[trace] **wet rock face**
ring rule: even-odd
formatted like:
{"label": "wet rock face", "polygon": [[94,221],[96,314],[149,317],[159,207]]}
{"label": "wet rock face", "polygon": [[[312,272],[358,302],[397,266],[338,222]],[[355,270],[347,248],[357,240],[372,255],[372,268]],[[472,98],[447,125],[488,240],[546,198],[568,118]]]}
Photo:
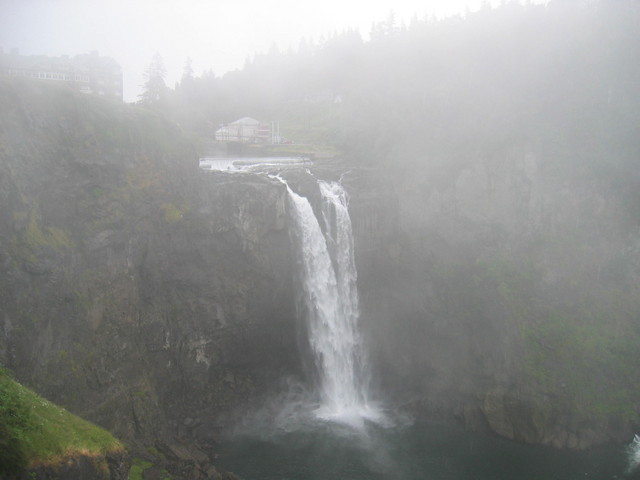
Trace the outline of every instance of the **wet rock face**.
{"label": "wet rock face", "polygon": [[[633,402],[621,402],[596,385],[612,385],[629,398],[637,398],[630,377],[636,374],[626,358],[637,346],[629,347],[625,337],[634,332],[637,284],[633,265],[637,265],[637,232],[626,231],[617,197],[593,179],[563,177],[553,170],[553,160],[525,152],[508,152],[503,158],[475,159],[444,180],[429,168],[429,159],[411,172],[352,170],[344,179],[351,198],[350,209],[354,230],[362,312],[360,324],[367,339],[378,396],[419,416],[464,422],[469,428],[488,430],[517,441],[580,449],[611,440],[628,442],[637,419]],[[622,257],[629,268],[609,284],[597,280]],[[615,344],[621,354],[604,359],[601,353]]]}
{"label": "wet rock face", "polygon": [[269,390],[277,377],[298,373],[298,366],[291,264],[285,212],[286,188],[279,182],[245,174],[231,175],[199,171],[197,157],[175,128],[145,112],[123,105],[104,104],[77,96],[60,101],[56,93],[3,86],[2,98],[10,108],[0,115],[0,179],[2,202],[0,213],[0,362],[15,371],[17,377],[46,397],[107,428],[122,439],[146,441],[178,434],[189,436],[204,423],[220,428],[227,413]]}
{"label": "wet rock face", "polygon": [[553,399],[541,392],[533,390],[516,392],[498,388],[487,393],[484,398],[480,410],[490,429],[501,436],[521,442],[532,444],[544,444],[559,448],[583,450],[609,441],[626,442],[627,438],[633,437],[634,432],[630,425],[614,425],[601,418],[591,418],[586,421],[573,411],[558,408]]}

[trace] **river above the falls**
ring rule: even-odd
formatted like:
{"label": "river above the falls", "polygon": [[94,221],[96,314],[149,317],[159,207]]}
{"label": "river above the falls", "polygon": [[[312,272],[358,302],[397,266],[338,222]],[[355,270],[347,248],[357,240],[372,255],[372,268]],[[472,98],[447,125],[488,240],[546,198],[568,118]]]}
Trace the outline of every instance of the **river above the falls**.
{"label": "river above the falls", "polygon": [[204,157],[199,159],[199,167],[204,170],[209,171],[220,171],[228,173],[239,172],[250,172],[259,173],[268,171],[275,168],[275,170],[292,167],[308,167],[314,163],[307,157],[301,156],[291,156],[287,157],[281,156],[267,157],[235,156],[221,156],[219,157]]}
{"label": "river above the falls", "polygon": [[369,424],[364,431],[357,432],[342,425],[327,422],[292,430],[260,435],[243,433],[232,435],[225,441],[218,460],[220,466],[239,475],[246,480],[442,480],[607,480],[630,478],[626,473],[627,455],[624,447],[610,445],[581,452],[558,450],[547,447],[524,445],[490,435],[467,432],[457,427],[419,423],[396,427]]}

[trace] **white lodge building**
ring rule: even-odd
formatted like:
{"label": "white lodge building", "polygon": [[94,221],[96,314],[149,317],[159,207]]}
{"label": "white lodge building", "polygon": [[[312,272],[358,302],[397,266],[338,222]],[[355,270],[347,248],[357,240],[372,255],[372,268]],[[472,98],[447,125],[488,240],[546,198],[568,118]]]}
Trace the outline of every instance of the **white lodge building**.
{"label": "white lodge building", "polygon": [[215,139],[222,142],[237,143],[265,144],[278,143],[274,141],[274,126],[270,123],[264,123],[250,117],[244,117],[226,125],[221,126],[215,133]]}
{"label": "white lodge building", "polygon": [[78,55],[71,58],[67,56],[57,57],[50,57],[42,55],[32,55],[28,56],[20,55],[15,49],[10,53],[6,53],[0,47],[0,77],[18,77],[34,79],[41,81],[58,82],[65,83],[75,90],[85,93],[123,101],[123,78],[121,66],[110,57],[100,57],[97,52]]}

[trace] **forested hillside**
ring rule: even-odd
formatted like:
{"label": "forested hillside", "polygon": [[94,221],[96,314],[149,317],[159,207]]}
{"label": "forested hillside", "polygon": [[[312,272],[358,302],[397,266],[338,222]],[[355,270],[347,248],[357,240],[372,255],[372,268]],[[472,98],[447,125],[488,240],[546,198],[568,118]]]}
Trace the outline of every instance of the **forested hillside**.
{"label": "forested hillside", "polygon": [[638,37],[639,8],[636,2],[625,0],[616,2],[552,1],[547,5],[522,5],[514,0],[494,9],[486,7],[477,12],[442,20],[414,18],[408,25],[397,25],[393,16],[372,28],[371,40],[364,42],[358,32],[348,31],[314,43],[303,43],[297,51],[284,53],[273,49],[248,61],[244,69],[219,77],[209,74],[195,79],[190,73],[169,94],[164,107],[183,123],[209,136],[219,125],[248,114],[265,120],[278,119],[296,142],[322,139],[349,152],[351,161],[394,167],[394,171],[422,166],[445,180],[477,158],[493,156],[510,149],[526,149],[555,157],[551,168],[566,176],[591,176],[635,200],[640,175],[634,165],[638,148],[640,55]]}

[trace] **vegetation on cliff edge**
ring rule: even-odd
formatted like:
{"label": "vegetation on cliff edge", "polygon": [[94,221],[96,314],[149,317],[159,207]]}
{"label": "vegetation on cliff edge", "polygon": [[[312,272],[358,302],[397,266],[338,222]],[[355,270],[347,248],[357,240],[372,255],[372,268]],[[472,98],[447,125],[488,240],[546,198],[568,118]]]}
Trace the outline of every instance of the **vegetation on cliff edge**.
{"label": "vegetation on cliff edge", "polygon": [[0,369],[0,474],[5,475],[17,474],[30,466],[42,464],[54,465],[74,455],[100,456],[110,452],[124,451],[124,446],[107,431],[88,422],[49,402],[14,380],[6,369]]}

